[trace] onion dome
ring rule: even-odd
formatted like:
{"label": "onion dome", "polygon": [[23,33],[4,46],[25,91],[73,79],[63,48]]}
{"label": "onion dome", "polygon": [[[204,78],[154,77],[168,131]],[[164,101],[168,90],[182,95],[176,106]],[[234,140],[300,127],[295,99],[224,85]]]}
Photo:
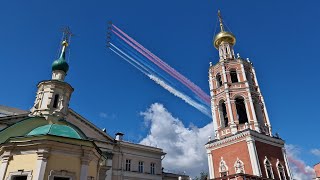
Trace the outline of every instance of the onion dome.
{"label": "onion dome", "polygon": [[66,49],[68,45],[67,41],[65,39],[62,43],[62,47],[61,54],[59,58],[60,59],[55,60],[52,65],[52,71],[60,70],[65,72],[66,74],[69,68],[69,66],[65,59],[65,55]]}
{"label": "onion dome", "polygon": [[236,39],[234,35],[230,32],[226,32],[224,29],[223,23],[222,22],[222,18],[220,13],[220,9],[218,12],[218,14],[220,25],[221,32],[218,33],[215,37],[213,41],[213,44],[216,49],[218,49],[221,43],[224,42],[228,43],[233,46],[234,44],[235,46],[236,40]]}

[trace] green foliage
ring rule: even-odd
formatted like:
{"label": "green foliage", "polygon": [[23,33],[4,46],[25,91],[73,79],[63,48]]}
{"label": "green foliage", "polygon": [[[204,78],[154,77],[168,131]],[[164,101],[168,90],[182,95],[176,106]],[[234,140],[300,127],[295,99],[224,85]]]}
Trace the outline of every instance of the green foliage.
{"label": "green foliage", "polygon": [[200,172],[199,178],[197,175],[194,179],[195,180],[207,180],[208,176],[208,173],[206,172],[202,172],[204,171]]}

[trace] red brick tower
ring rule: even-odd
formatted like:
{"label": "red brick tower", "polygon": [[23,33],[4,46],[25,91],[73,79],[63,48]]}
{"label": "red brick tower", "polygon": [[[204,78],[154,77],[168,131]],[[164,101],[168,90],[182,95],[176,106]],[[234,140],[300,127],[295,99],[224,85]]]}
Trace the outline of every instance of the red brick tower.
{"label": "red brick tower", "polygon": [[224,30],[223,22],[219,11],[218,13],[221,31],[216,35],[213,42],[215,47],[219,52],[219,62],[214,65],[210,64],[209,73],[209,78],[211,101],[213,119],[215,130],[215,138],[206,144],[208,156],[209,171],[210,179],[221,179],[239,177],[250,177],[258,179],[269,179],[290,180],[291,176],[284,147],[284,141],[278,137],[272,137],[271,126],[263,97],[261,93],[252,63],[248,60],[242,59],[239,54],[235,57],[233,47],[236,42],[235,36],[231,33]]}

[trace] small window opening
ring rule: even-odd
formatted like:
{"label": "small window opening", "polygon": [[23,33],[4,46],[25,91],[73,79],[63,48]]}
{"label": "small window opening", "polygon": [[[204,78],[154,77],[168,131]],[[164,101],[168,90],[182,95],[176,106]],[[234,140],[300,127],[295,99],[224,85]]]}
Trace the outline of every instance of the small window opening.
{"label": "small window opening", "polygon": [[219,74],[217,74],[216,79],[218,88],[219,87],[223,86],[222,85],[222,82],[221,75]]}
{"label": "small window opening", "polygon": [[230,73],[231,78],[231,82],[234,83],[239,82],[238,79],[236,70],[231,70]]}
{"label": "small window opening", "polygon": [[131,171],[131,160],[130,159],[126,159],[126,163],[125,170],[127,171]]}
{"label": "small window opening", "polygon": [[222,127],[228,127],[228,118],[227,113],[226,106],[224,101],[221,101],[219,106],[220,106],[219,108],[220,112],[220,116],[221,124]]}
{"label": "small window opening", "polygon": [[266,171],[267,178],[274,178],[271,164],[269,160],[265,157],[265,162],[264,163]]}
{"label": "small window opening", "polygon": [[278,168],[277,166],[280,178],[280,180],[286,180],[286,177],[284,172],[284,168],[279,162],[278,164]]}
{"label": "small window opening", "polygon": [[221,172],[221,177],[226,177],[227,176],[227,172]]}
{"label": "small window opening", "polygon": [[245,105],[244,100],[243,98],[236,98],[235,101],[236,107],[239,123],[239,124],[243,124],[248,122],[248,119]]}
{"label": "small window opening", "polygon": [[53,108],[57,108],[58,104],[59,96],[59,94],[56,94],[54,97],[54,99]]}
{"label": "small window opening", "polygon": [[138,169],[139,173],[143,173],[144,171],[144,163],[141,161],[139,161],[139,164]]}
{"label": "small window opening", "polygon": [[150,174],[155,174],[155,163],[151,163],[150,166]]}
{"label": "small window opening", "polygon": [[70,180],[70,178],[68,177],[54,177],[54,180]]}
{"label": "small window opening", "polygon": [[27,176],[15,176],[11,178],[13,179],[11,180],[27,180]]}

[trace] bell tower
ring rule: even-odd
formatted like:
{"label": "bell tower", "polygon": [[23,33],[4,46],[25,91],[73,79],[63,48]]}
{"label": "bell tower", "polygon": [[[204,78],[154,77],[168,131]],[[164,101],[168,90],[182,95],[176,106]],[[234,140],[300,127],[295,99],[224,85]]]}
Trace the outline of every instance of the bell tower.
{"label": "bell tower", "polygon": [[71,35],[70,31],[67,29],[64,33],[62,42],[61,43],[61,52],[59,58],[53,62],[52,67],[52,76],[51,80],[45,80],[40,82],[37,86],[38,89],[34,105],[31,110],[31,115],[36,116],[42,116],[49,120],[56,120],[63,119],[67,115],[68,111],[69,102],[73,91],[74,90],[71,85],[64,81],[66,75],[68,71],[69,67],[68,63],[66,61],[66,52],[69,45],[69,39]]}
{"label": "bell tower", "polygon": [[[209,73],[209,81],[211,101],[212,116],[215,129],[215,139],[207,143],[206,147],[208,155],[209,169],[211,179],[224,176],[229,176],[233,174],[245,174],[259,177],[281,179],[291,179],[284,147],[284,142],[281,138],[272,136],[272,131],[264,99],[261,93],[253,65],[248,59],[244,60],[238,53],[236,58],[233,47],[236,43],[236,37],[230,32],[225,31],[222,17],[219,10],[218,15],[220,27],[220,32],[214,37],[213,44],[219,53],[219,61],[213,66],[210,62]],[[270,162],[274,169],[270,175],[265,162]],[[276,164],[281,164],[282,169],[277,168]]]}

